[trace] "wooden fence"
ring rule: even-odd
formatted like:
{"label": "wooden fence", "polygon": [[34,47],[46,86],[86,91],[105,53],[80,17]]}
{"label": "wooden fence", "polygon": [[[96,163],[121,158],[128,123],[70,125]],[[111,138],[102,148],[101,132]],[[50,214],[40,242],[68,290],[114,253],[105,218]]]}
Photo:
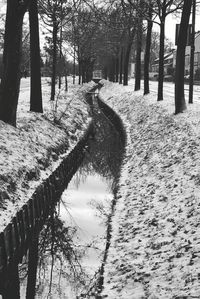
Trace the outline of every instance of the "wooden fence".
{"label": "wooden fence", "polygon": [[15,216],[0,235],[0,293],[3,297],[3,299],[11,299],[20,298],[19,291],[19,284],[18,265],[22,260],[23,257],[34,242],[42,228],[51,210],[59,200],[63,192],[80,165],[83,159],[88,146],[88,142],[91,136],[93,136],[93,123],[91,122],[84,136],[75,147],[51,175],[40,185],[37,188],[31,197],[16,214]]}

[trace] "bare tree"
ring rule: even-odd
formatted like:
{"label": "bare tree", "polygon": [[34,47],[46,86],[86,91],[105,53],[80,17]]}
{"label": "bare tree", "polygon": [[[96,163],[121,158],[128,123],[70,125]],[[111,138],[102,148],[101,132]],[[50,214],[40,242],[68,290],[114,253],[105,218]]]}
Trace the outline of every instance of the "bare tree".
{"label": "bare tree", "polygon": [[30,110],[36,112],[43,112],[42,101],[41,79],[40,62],[40,47],[39,34],[38,13],[37,0],[32,0],[30,4],[29,11],[30,36],[30,50],[31,72],[31,81],[30,102]]}
{"label": "bare tree", "polygon": [[45,2],[41,0],[39,0],[39,11],[43,21],[47,27],[47,28],[52,34],[51,42],[52,48],[52,65],[51,86],[51,100],[54,101],[55,97],[56,74],[56,68],[58,60],[58,51],[60,44],[61,46],[58,36],[59,31],[62,25],[63,27],[67,21],[68,22],[71,17],[66,17],[70,14],[71,10],[71,5],[65,0],[52,0]]}
{"label": "bare tree", "polygon": [[179,33],[177,47],[176,65],[175,84],[175,114],[177,114],[184,111],[186,108],[185,98],[184,93],[184,83],[185,61],[185,51],[187,40],[187,34],[189,21],[191,10],[192,4],[192,0],[185,0],[184,2]]}
{"label": "bare tree", "polygon": [[23,21],[24,15],[29,6],[30,0],[18,1],[19,0],[7,1],[6,23],[5,26],[4,47],[3,62],[3,71],[1,83],[0,88],[0,119],[16,127],[16,114],[18,102],[20,83],[20,67],[21,55],[22,35],[22,31]]}
{"label": "bare tree", "polygon": [[140,90],[141,76],[141,60],[142,42],[142,37],[143,33],[142,28],[143,21],[142,18],[138,18],[138,20],[137,25],[138,23],[137,30],[137,36],[136,43],[137,41],[136,54],[136,62],[135,67],[136,65],[135,76],[135,91]]}
{"label": "bare tree", "polygon": [[159,18],[160,34],[160,41],[159,62],[159,72],[158,85],[158,89],[157,100],[159,101],[163,100],[163,91],[164,71],[164,58],[165,38],[165,25],[166,17],[170,14],[176,11],[182,7],[183,1],[184,0],[155,0],[155,5],[153,9],[153,11],[158,18]]}
{"label": "bare tree", "polygon": [[147,27],[146,44],[145,48],[144,65],[144,95],[148,94],[150,92],[149,87],[149,65],[150,61],[151,45],[152,29],[153,25],[152,18],[152,11],[153,5],[151,2],[148,11]]}
{"label": "bare tree", "polygon": [[127,4],[126,1],[122,0],[121,1],[123,9],[124,17],[124,25],[126,29],[126,33],[124,39],[125,40],[124,45],[125,43],[124,50],[124,79],[123,83],[124,85],[128,85],[128,69],[130,57],[130,55],[134,39],[136,31],[137,17],[137,12],[136,10],[138,2],[137,0]]}

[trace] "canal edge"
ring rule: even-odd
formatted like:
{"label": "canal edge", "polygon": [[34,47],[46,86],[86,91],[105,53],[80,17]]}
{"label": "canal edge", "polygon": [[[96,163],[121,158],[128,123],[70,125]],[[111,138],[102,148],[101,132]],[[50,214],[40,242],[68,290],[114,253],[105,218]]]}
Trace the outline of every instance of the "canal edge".
{"label": "canal edge", "polygon": [[86,130],[81,138],[70,152],[61,162],[53,172],[42,182],[37,186],[33,194],[15,215],[9,223],[0,234],[0,293],[10,286],[9,278],[13,271],[22,260],[23,257],[27,252],[33,242],[35,237],[41,230],[49,214],[49,212],[56,204],[59,200],[62,193],[67,188],[68,184],[80,165],[87,151],[89,139],[93,137],[93,121],[91,120]]}

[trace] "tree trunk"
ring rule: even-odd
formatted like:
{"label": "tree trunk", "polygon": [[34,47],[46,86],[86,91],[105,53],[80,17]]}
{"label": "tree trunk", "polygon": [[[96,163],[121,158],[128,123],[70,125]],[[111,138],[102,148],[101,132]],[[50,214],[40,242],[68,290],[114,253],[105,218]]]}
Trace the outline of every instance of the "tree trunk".
{"label": "tree trunk", "polygon": [[82,74],[82,61],[80,57],[78,55],[78,84],[80,85],[81,84]]}
{"label": "tree trunk", "polygon": [[87,63],[86,76],[86,82],[88,83],[91,79],[92,75],[91,77],[91,68],[89,60]]}
{"label": "tree trunk", "polygon": [[119,73],[119,84],[122,84],[123,80],[123,46],[121,49],[120,58]]}
{"label": "tree trunk", "polygon": [[59,72],[58,85],[59,91],[61,89],[62,83],[62,77],[60,73]]}
{"label": "tree trunk", "polygon": [[82,70],[81,72],[82,65],[81,67],[81,62],[82,61],[78,60],[78,64],[79,74],[79,86],[81,83],[81,78]]}
{"label": "tree trunk", "polygon": [[82,79],[82,83],[85,83],[86,81],[86,72],[85,61],[82,61],[81,68]]}
{"label": "tree trunk", "polygon": [[37,274],[38,253],[38,238],[35,238],[32,243],[30,248],[29,248],[28,267],[28,277],[27,281],[26,298],[29,299],[34,299],[35,297],[36,278]]}
{"label": "tree trunk", "polygon": [[90,82],[92,79],[93,73],[94,63],[92,59],[92,62],[90,58],[89,57],[86,61],[86,67],[87,65],[86,74],[86,82]]}
{"label": "tree trunk", "polygon": [[51,101],[54,101],[55,99],[55,92],[56,78],[56,74],[57,56],[57,35],[58,29],[57,24],[55,11],[55,7],[54,6],[53,17],[53,55],[52,70],[51,87]]}
{"label": "tree trunk", "polygon": [[75,57],[76,53],[75,44],[74,45],[74,51],[73,56],[74,54],[73,59],[73,84],[75,84],[76,70],[76,55]]}
{"label": "tree trunk", "polygon": [[30,35],[30,49],[31,71],[31,79],[30,100],[30,111],[39,112],[43,113],[42,100],[41,81],[40,60],[40,48],[39,35],[38,14],[37,0],[33,0],[30,2],[29,13]]}
{"label": "tree trunk", "polygon": [[140,19],[138,23],[137,40],[137,45],[136,62],[135,79],[135,91],[140,90],[141,74],[141,58],[142,42],[142,22]]}
{"label": "tree trunk", "polygon": [[104,77],[107,81],[108,75],[108,68],[109,67],[105,66],[103,71],[104,75]]}
{"label": "tree trunk", "polygon": [[163,19],[161,20],[160,29],[160,43],[159,60],[159,69],[158,86],[158,96],[157,101],[159,101],[163,100],[163,90],[164,72],[164,48],[165,30],[165,19]]}
{"label": "tree trunk", "polygon": [[109,81],[114,82],[115,82],[115,60],[113,57],[110,59],[109,72]]}
{"label": "tree trunk", "polygon": [[78,82],[79,86],[81,83],[81,66],[82,68],[81,63],[81,61],[80,48],[78,44],[77,51],[78,49],[77,53],[78,67],[78,77],[79,77]]}
{"label": "tree trunk", "polygon": [[151,44],[152,26],[153,28],[152,17],[152,7],[150,7],[149,10],[149,17],[147,29],[146,45],[145,49],[144,66],[144,95],[148,94],[150,92],[149,87],[149,66],[150,58]]}
{"label": "tree trunk", "polygon": [[65,76],[65,90],[67,93],[68,89],[68,79],[66,74]]}
{"label": "tree trunk", "polygon": [[183,112],[186,108],[185,98],[184,93],[184,83],[185,61],[185,51],[187,40],[187,33],[190,15],[192,3],[192,1],[185,0],[184,2],[182,14],[180,27],[177,46],[176,68],[175,81],[175,114],[177,114]]}
{"label": "tree trunk", "polygon": [[119,80],[119,56],[116,56],[116,61],[115,74],[115,82],[118,82]]}
{"label": "tree trunk", "polygon": [[14,0],[12,1],[7,1],[7,8],[5,29],[4,42],[3,66],[3,70],[0,88],[0,119],[9,124],[16,126],[16,114],[18,102],[19,93],[20,85],[20,69],[21,55],[22,33],[23,20],[24,14],[30,1],[24,1],[22,5],[18,0]]}
{"label": "tree trunk", "polygon": [[193,102],[193,94],[194,76],[194,63],[195,45],[195,25],[196,7],[196,0],[192,0],[192,7],[193,5],[192,14],[192,28],[191,41],[190,58],[190,72],[189,89],[189,104],[192,104]]}
{"label": "tree trunk", "polygon": [[124,76],[123,85],[126,86],[128,85],[128,75],[129,61],[131,49],[133,40],[131,40],[133,39],[129,40],[126,50],[124,60]]}
{"label": "tree trunk", "polygon": [[[62,8],[61,11],[61,20],[60,31],[60,35],[59,50],[59,58],[61,64],[62,54],[62,46],[63,34],[62,30],[63,32],[62,25]],[[59,74],[59,90],[61,89],[62,81],[63,70],[62,69],[60,65]]]}

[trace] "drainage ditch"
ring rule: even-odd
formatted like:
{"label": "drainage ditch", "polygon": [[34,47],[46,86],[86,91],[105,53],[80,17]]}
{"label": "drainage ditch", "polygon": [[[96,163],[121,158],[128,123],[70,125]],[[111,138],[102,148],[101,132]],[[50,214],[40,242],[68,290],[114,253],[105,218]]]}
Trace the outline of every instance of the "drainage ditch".
{"label": "drainage ditch", "polygon": [[[122,162],[126,138],[121,120],[109,107],[98,98],[94,88],[86,97],[91,109],[92,120],[92,129],[87,136],[87,140],[82,148],[81,159],[75,164],[80,165],[73,177],[65,190],[62,188],[62,194],[58,203],[51,212],[40,234],[39,240],[38,263],[36,290],[36,294],[35,298],[68,298],[72,299],[85,298],[101,298],[101,292],[103,284],[104,265],[106,261],[111,237],[111,221],[116,201],[117,184],[120,174],[120,167]],[[27,263],[26,258],[23,258],[20,268],[21,286],[21,298],[25,298],[27,282]],[[56,174],[55,184],[58,184],[59,171]],[[62,179],[65,180],[62,172]],[[67,163],[70,164],[70,158]]]}

